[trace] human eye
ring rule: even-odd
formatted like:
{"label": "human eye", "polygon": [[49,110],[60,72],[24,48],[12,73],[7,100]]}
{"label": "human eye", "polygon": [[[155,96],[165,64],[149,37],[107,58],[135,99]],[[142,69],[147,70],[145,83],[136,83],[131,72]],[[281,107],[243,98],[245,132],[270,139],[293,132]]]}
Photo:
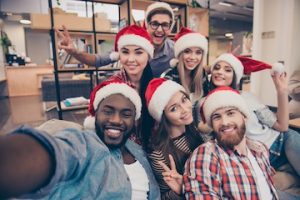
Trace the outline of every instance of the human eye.
{"label": "human eye", "polygon": [[198,55],[202,55],[203,53],[203,51],[201,50],[197,50],[196,53]]}
{"label": "human eye", "polygon": [[184,103],[189,101],[189,99],[185,94],[182,98],[182,102]]}
{"label": "human eye", "polygon": [[192,52],[191,49],[188,48],[184,50],[185,55],[186,54],[190,54]]}
{"label": "human eye", "polygon": [[224,71],[228,72],[232,72],[232,68],[230,67],[228,67],[224,69],[226,70]]}
{"label": "human eye", "polygon": [[216,64],[213,68],[213,70],[219,70],[220,69],[220,65],[218,64]]}
{"label": "human eye", "polygon": [[160,25],[164,28],[162,29],[169,29],[170,28],[170,24],[166,22],[165,22]]}
{"label": "human eye", "polygon": [[123,47],[120,52],[123,54],[129,54],[129,51],[127,49],[123,49]]}
{"label": "human eye", "polygon": [[101,111],[106,115],[112,115],[113,114],[113,110],[109,108],[105,108]]}
{"label": "human eye", "polygon": [[151,27],[155,29],[158,28],[159,24],[158,22],[154,21],[152,22],[150,22],[150,25],[153,26]]}
{"label": "human eye", "polygon": [[212,121],[216,121],[220,119],[222,117],[220,115],[214,114],[216,115],[212,115],[211,119]]}
{"label": "human eye", "polygon": [[132,117],[134,112],[130,110],[126,110],[128,111],[123,111],[122,114],[123,117],[126,118],[131,118]]}
{"label": "human eye", "polygon": [[178,106],[172,106],[170,109],[171,112],[176,112],[178,108],[176,107]]}
{"label": "human eye", "polygon": [[137,50],[134,52],[138,55],[144,54],[146,52],[142,50]]}

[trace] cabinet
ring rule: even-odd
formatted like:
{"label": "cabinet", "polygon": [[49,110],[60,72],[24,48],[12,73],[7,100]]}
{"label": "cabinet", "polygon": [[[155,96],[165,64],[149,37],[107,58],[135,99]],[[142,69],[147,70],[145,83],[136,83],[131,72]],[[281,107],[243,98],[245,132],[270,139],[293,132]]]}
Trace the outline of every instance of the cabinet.
{"label": "cabinet", "polygon": [[[81,69],[66,69],[65,62],[68,58],[64,58],[57,50],[55,29],[61,27],[64,23],[74,39],[78,41],[78,46],[83,42],[82,48],[91,53],[104,53],[108,48],[101,48],[101,43],[109,40],[112,45],[116,33],[121,25],[127,24],[143,23],[138,21],[133,14],[134,9],[135,10],[145,11],[148,6],[155,1],[147,0],[93,0],[77,1],[73,0],[73,2],[81,3],[86,12],[85,16],[80,16],[69,13],[57,8],[53,8],[52,2],[58,2],[53,0],[48,0],[49,4],[50,15],[32,14],[32,28],[39,29],[49,29],[51,37],[53,55],[54,73],[59,120],[63,118],[62,114],[65,110],[61,105],[60,84],[59,73],[80,72],[85,72],[90,74],[91,82],[91,90],[93,86],[93,74],[96,73],[96,83],[98,83],[98,71],[104,71],[103,67],[97,68],[86,66]],[[178,32],[181,26],[186,26],[190,25],[194,30],[202,33],[203,35],[208,36],[208,12],[204,9],[190,8],[187,4],[187,0],[165,0],[163,1],[169,3],[174,10],[176,17],[175,27],[172,31],[173,35]],[[97,12],[97,4],[103,4],[116,5],[118,8],[115,14],[118,14],[118,21],[116,22],[109,21],[105,14]],[[116,69],[110,68],[104,69],[110,71]],[[201,26],[196,24],[201,22]]]}

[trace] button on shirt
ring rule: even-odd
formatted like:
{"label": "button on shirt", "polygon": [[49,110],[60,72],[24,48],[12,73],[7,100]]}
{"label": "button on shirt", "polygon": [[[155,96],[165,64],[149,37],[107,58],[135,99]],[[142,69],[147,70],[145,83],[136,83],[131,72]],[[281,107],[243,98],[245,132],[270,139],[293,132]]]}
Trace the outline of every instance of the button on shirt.
{"label": "button on shirt", "polygon": [[[165,41],[163,46],[159,51],[155,52],[154,58],[150,60],[149,63],[152,69],[153,75],[155,78],[160,76],[164,71],[170,67],[170,63],[169,63],[172,58],[174,58],[174,41],[170,40],[172,39],[167,38]],[[96,59],[95,66],[99,67],[102,66],[107,65],[111,63],[115,62],[110,59],[109,54],[101,56],[102,55],[96,55]]]}
{"label": "button on shirt", "polygon": [[[185,171],[183,178],[184,185],[183,190],[187,199],[230,199],[241,200],[264,199],[259,192],[257,186],[257,182],[255,172],[247,156],[239,155],[238,152],[222,148],[218,145],[216,141],[212,141],[204,144],[197,148],[187,162],[185,167]],[[261,143],[247,139],[247,145],[257,162],[264,176],[267,180],[273,199],[278,199],[277,194],[272,181],[271,178],[274,172],[269,163],[268,156],[268,152],[265,146]]]}
{"label": "button on shirt", "polygon": [[[95,132],[87,131],[82,131],[75,129],[66,129],[58,133],[54,137],[23,125],[15,131],[18,133],[30,135],[35,138],[45,146],[52,155],[56,162],[55,172],[48,185],[33,193],[27,194],[20,198],[60,199],[85,199],[89,200],[102,199],[127,200],[131,199],[132,193],[131,184],[125,169],[120,149],[110,150],[98,137]],[[127,139],[125,146],[128,150],[141,164],[145,170],[149,180],[149,199],[160,199],[160,195],[159,188],[156,182],[149,163],[144,152],[140,146]]]}

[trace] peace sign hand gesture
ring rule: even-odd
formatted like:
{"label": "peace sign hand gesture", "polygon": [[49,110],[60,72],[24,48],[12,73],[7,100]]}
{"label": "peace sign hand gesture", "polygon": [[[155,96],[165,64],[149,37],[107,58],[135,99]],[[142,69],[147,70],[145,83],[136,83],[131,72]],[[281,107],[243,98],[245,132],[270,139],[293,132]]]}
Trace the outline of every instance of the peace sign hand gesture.
{"label": "peace sign hand gesture", "polygon": [[169,154],[169,158],[171,167],[171,169],[165,164],[161,161],[159,161],[159,163],[164,170],[163,174],[162,172],[163,178],[164,180],[169,187],[175,192],[179,195],[180,195],[182,191],[182,187],[183,181],[182,175],[179,174],[176,169],[176,165],[172,155]]}
{"label": "peace sign hand gesture", "polygon": [[60,30],[55,29],[55,31],[57,35],[59,40],[58,44],[58,48],[61,49],[65,50],[68,54],[73,55],[77,53],[77,51],[76,46],[75,46],[69,33],[65,26],[63,24],[62,29],[63,27],[63,31],[58,31]]}

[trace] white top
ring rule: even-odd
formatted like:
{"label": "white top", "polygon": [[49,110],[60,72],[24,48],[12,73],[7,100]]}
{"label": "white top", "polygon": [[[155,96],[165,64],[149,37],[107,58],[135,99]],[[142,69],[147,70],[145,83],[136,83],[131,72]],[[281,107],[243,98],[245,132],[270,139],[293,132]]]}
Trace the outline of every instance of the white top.
{"label": "white top", "polygon": [[267,200],[272,200],[273,198],[269,184],[268,185],[267,180],[262,171],[255,158],[252,154],[250,150],[248,148],[248,157],[250,161],[252,166],[255,173],[255,177],[257,188],[257,189],[259,192],[262,199]]}
{"label": "white top", "polygon": [[250,116],[246,123],[246,134],[250,139],[257,140],[263,143],[269,148],[280,134],[280,132],[272,128],[277,119],[275,114],[271,111],[263,104],[258,101],[254,95],[248,92],[242,92],[241,94],[242,96],[245,100],[251,112],[250,111]]}
{"label": "white top", "polygon": [[132,189],[132,200],[143,200],[148,199],[149,185],[149,181],[146,172],[138,160],[132,164],[129,165],[125,164],[124,165],[126,171],[129,177],[131,183]]}

